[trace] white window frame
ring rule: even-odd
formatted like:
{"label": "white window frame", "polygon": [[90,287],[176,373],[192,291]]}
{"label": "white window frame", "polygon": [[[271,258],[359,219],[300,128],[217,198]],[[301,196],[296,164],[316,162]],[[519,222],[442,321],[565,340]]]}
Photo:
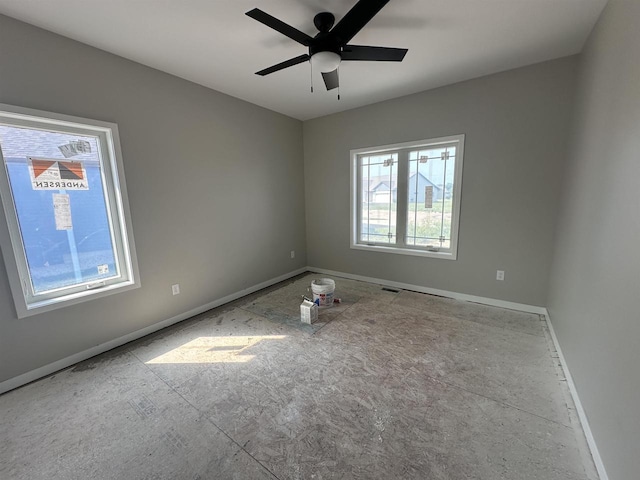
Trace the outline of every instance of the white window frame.
{"label": "white window frame", "polygon": [[[350,196],[350,248],[359,250],[417,256],[453,260],[457,260],[462,183],[465,134],[456,135],[387,145],[354,149],[350,151],[351,173],[350,183],[351,187]],[[406,155],[400,155],[398,165],[398,184],[396,222],[396,244],[386,244],[364,243],[360,241],[359,229],[361,224],[360,217],[361,182],[360,177],[359,160],[361,156],[404,151],[408,149],[430,148],[456,143],[456,155],[453,194],[450,249],[433,249],[405,244],[406,229],[408,161]]]}
{"label": "white window frame", "polygon": [[99,137],[102,158],[101,167],[108,219],[113,230],[120,235],[113,234],[115,253],[119,260],[120,274],[116,277],[96,282],[87,282],[41,294],[35,294],[32,286],[22,237],[19,227],[16,209],[5,163],[0,149],[0,196],[4,207],[0,211],[0,244],[18,318],[22,318],[140,287],[140,279],[136,253],[117,125],[113,123],[0,104],[0,124],[40,128],[67,133]]}

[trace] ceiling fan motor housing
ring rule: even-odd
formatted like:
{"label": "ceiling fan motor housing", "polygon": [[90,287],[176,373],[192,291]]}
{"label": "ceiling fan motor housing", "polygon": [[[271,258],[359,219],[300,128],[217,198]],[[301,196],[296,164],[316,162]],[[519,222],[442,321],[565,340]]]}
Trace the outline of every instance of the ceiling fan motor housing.
{"label": "ceiling fan motor housing", "polygon": [[309,46],[309,55],[312,56],[319,52],[331,52],[335,53],[339,55],[342,49],[339,40],[334,36],[326,32],[319,32],[313,39]]}

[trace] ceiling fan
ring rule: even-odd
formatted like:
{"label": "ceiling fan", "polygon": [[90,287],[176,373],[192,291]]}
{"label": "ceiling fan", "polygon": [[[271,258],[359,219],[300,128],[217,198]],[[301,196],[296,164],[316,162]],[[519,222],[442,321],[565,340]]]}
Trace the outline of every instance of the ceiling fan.
{"label": "ceiling fan", "polygon": [[343,18],[334,26],[335,19],[334,15],[328,12],[317,13],[314,18],[314,24],[320,32],[312,37],[257,8],[245,13],[250,17],[277,31],[308,48],[308,54],[301,55],[256,72],[257,75],[264,76],[310,60],[313,69],[321,71],[327,91],[339,87],[338,72],[338,67],[341,61],[402,61],[408,49],[371,46],[352,45],[348,43],[390,0],[359,0]]}

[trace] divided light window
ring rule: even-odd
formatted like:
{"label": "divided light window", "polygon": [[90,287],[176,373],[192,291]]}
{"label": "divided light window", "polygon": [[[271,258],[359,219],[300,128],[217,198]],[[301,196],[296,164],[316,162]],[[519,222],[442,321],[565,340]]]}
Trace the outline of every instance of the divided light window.
{"label": "divided light window", "polygon": [[107,123],[0,105],[0,189],[7,229],[0,229],[1,244],[18,316],[22,317],[139,285],[128,212],[116,125]]}
{"label": "divided light window", "polygon": [[460,204],[464,135],[454,136],[351,151],[352,171],[352,188],[351,209],[352,215],[351,248],[450,259],[456,259]]}

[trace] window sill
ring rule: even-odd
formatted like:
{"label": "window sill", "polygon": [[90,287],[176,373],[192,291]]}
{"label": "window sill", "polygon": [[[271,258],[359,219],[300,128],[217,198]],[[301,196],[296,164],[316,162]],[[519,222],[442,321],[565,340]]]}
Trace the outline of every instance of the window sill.
{"label": "window sill", "polygon": [[446,260],[456,260],[457,256],[456,252],[441,252],[422,250],[407,248],[392,247],[376,245],[351,244],[351,249],[385,253],[399,254],[404,255],[441,259]]}
{"label": "window sill", "polygon": [[24,302],[20,305],[16,304],[18,318],[23,318],[47,312],[111,295],[138,288],[140,287],[140,282],[127,281],[108,285],[99,289],[82,291],[61,296],[47,300],[35,301],[28,304]]}

